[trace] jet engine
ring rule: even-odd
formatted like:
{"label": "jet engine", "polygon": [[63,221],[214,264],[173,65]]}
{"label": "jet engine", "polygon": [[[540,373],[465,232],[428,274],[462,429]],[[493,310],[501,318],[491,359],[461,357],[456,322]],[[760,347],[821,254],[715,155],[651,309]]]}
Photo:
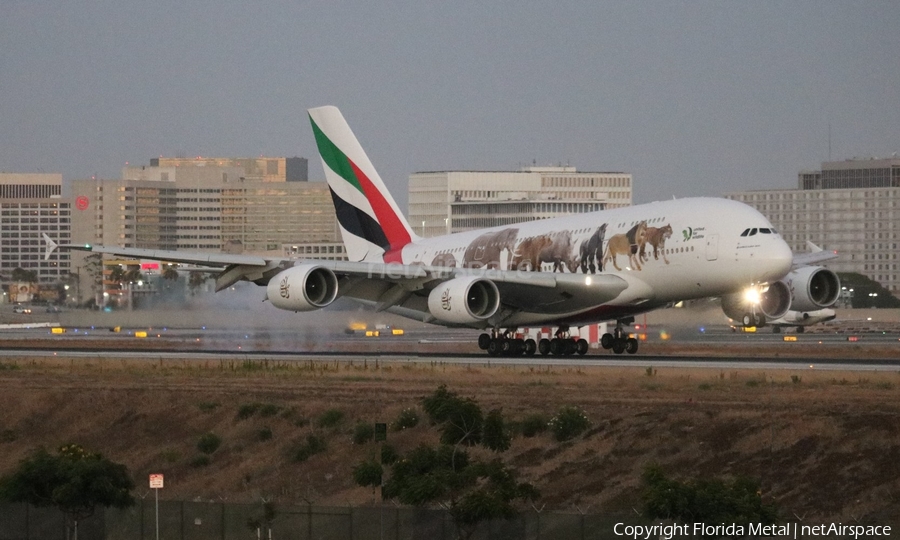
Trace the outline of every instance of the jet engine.
{"label": "jet engine", "polygon": [[804,312],[817,310],[831,306],[838,299],[840,292],[840,280],[835,273],[825,268],[817,266],[803,266],[789,273],[784,279],[789,287],[793,299],[790,310]]}
{"label": "jet engine", "polygon": [[268,298],[275,307],[286,310],[295,311],[309,311],[325,307],[334,301],[338,293],[338,283],[337,278],[331,270],[315,264],[302,263],[281,272],[268,281],[266,290]]}
{"label": "jet engine", "polygon": [[492,281],[476,276],[467,276],[453,279],[440,284],[431,291],[428,298],[428,308],[432,316],[446,323],[471,324],[488,319],[498,311],[500,304],[500,297],[498,289]]}
{"label": "jet engine", "polygon": [[763,326],[766,321],[780,318],[791,308],[791,293],[788,285],[781,281],[762,286],[752,286],[743,291],[722,297],[722,308],[727,316],[745,326]]}

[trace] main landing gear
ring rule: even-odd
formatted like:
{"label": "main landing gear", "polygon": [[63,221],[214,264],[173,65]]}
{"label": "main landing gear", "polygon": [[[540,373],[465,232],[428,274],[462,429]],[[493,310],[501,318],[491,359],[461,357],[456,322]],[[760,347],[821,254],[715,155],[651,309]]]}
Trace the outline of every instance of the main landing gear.
{"label": "main landing gear", "polygon": [[478,342],[479,348],[486,351],[490,356],[532,356],[537,352],[544,356],[551,354],[555,356],[560,356],[576,354],[583,355],[587,353],[589,347],[586,340],[569,336],[569,327],[565,324],[558,329],[553,339],[542,338],[538,343],[533,339],[517,333],[513,330],[507,330],[502,332],[498,329],[492,330],[491,334],[483,333],[479,336]]}
{"label": "main landing gear", "polygon": [[631,336],[624,330],[623,326],[632,323],[633,319],[628,320],[619,320],[612,334],[608,333],[604,334],[601,338],[601,345],[604,349],[611,350],[616,354],[621,354],[626,351],[629,354],[635,354],[638,350],[639,343],[637,339]]}

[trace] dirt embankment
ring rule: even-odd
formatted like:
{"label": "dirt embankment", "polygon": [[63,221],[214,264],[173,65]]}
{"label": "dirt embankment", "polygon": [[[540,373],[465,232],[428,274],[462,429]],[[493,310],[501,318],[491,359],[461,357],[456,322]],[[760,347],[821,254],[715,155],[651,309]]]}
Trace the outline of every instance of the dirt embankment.
{"label": "dirt embankment", "polygon": [[[0,474],[11,470],[32,448],[77,442],[128,465],[143,495],[149,472],[166,473],[165,499],[250,501],[266,495],[286,503],[309,501],[319,504],[369,504],[374,498],[370,490],[353,487],[350,468],[374,453],[374,445],[352,445],[352,431],[357,422],[392,422],[405,407],[421,408],[420,399],[441,384],[478,401],[485,410],[501,406],[508,421],[538,413],[549,417],[564,404],[583,407],[592,423],[591,431],[574,441],[557,444],[547,433],[533,438],[517,437],[505,458],[540,489],[546,509],[628,513],[639,505],[637,490],[643,466],[655,461],[677,476],[746,474],[761,479],[764,498],[776,500],[787,518],[896,521],[900,512],[900,374],[882,373],[724,371],[713,369],[564,368],[530,366],[458,367],[439,363],[419,364],[304,362],[89,361],[58,358],[0,361]],[[424,421],[416,428],[388,434],[388,442],[403,452],[438,436]],[[222,444],[205,467],[196,465],[198,439],[209,431],[221,437]],[[328,450],[300,463],[291,458],[311,433],[323,437]],[[328,410],[341,410],[344,419],[334,427],[317,427],[317,419]],[[249,415],[244,405],[264,404]]]}

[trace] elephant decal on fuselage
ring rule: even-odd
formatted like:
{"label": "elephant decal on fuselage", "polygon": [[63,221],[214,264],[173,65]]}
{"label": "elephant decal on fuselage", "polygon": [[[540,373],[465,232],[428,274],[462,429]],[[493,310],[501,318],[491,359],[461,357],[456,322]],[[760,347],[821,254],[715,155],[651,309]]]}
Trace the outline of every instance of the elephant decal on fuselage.
{"label": "elephant decal on fuselage", "polygon": [[[510,228],[497,231],[492,231],[481,235],[471,242],[464,253],[462,266],[466,268],[481,268],[498,269],[508,265],[514,251],[519,228]],[[501,255],[505,249],[506,265],[501,265]]]}

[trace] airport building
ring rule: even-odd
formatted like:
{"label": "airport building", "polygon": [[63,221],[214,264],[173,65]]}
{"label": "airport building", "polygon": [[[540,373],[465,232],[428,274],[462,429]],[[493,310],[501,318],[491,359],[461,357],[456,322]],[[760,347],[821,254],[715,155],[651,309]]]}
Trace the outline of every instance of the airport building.
{"label": "airport building", "polygon": [[[336,254],[334,245],[341,241],[327,183],[298,180],[288,181],[286,175],[247,179],[247,167],[234,160],[218,159],[215,165],[204,159],[181,162],[160,158],[152,160],[150,166],[124,167],[121,179],[95,179],[77,180],[72,183],[75,206],[73,236],[75,242],[164,250],[207,251],[283,256],[293,247],[294,251],[306,253],[306,246],[321,255],[343,258],[343,248]],[[260,158],[273,165],[270,171],[285,170],[285,158]]]}
{"label": "airport building", "polygon": [[44,260],[45,243],[41,236],[45,233],[53,239],[68,243],[71,238],[71,213],[70,202],[62,197],[62,174],[28,174],[0,173],[0,271],[5,281],[10,280],[12,272],[17,268],[36,273],[39,283],[52,283],[67,280],[70,269],[70,254],[66,252],[55,252],[48,260]]}
{"label": "airport building", "polygon": [[624,172],[578,172],[575,167],[526,167],[516,172],[467,171],[419,172],[409,176],[409,222],[417,234],[427,237],[482,228],[514,224],[532,220],[544,219],[611,208],[625,207],[632,205],[632,175]]}
{"label": "airport building", "polygon": [[751,191],[728,194],[727,198],[738,200],[756,208],[768,218],[796,253],[805,252],[807,239],[825,249],[839,251],[839,258],[825,264],[834,271],[860,273],[878,282],[896,296],[900,296],[900,177],[900,158],[887,159],[851,160],[822,163],[821,170],[799,172],[797,189]]}
{"label": "airport building", "polygon": [[152,158],[149,166],[164,169],[171,167],[238,167],[243,171],[240,176],[245,180],[267,182],[303,182],[308,181],[308,162],[307,158],[297,157],[288,158],[282,157],[235,158],[215,158],[198,156],[193,158],[169,157]]}
{"label": "airport building", "polygon": [[[82,179],[71,182],[73,207],[71,239],[73,243],[117,246],[147,249],[256,254],[268,257],[346,259],[327,183],[306,181],[306,160],[302,158],[216,159],[197,158],[189,160],[157,158],[148,166],[126,166],[119,179]],[[86,252],[71,252],[73,268],[79,272],[89,266]],[[85,274],[80,281],[81,299],[89,298],[86,292],[93,287]],[[103,292],[118,296],[123,292],[107,279]],[[109,265],[103,265],[103,275],[110,274]]]}

